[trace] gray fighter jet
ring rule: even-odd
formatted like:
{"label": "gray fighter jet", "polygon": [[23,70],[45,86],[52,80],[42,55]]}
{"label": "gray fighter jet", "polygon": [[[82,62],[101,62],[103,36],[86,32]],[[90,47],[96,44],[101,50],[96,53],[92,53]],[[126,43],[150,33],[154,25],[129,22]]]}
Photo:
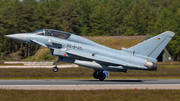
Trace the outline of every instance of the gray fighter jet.
{"label": "gray fighter jet", "polygon": [[157,69],[157,59],[156,59],[158,56],[168,43],[175,34],[176,33],[170,32],[172,31],[167,31],[149,39],[134,46],[127,49],[123,48],[121,49],[123,50],[117,50],[103,46],[85,38],[77,35],[62,31],[50,29],[44,29],[42,30],[41,30],[29,33],[14,34],[10,35],[6,35],[6,37],[25,43],[32,44],[36,44],[49,48],[53,56],[57,56],[59,57],[55,66],[53,69],[54,73],[58,71],[57,65],[59,61],[60,61],[77,64],[77,65],[86,67],[94,69],[93,77],[102,81],[106,78],[106,75],[102,72],[105,70],[110,71],[127,72],[128,68],[130,70],[148,70],[152,71]]}

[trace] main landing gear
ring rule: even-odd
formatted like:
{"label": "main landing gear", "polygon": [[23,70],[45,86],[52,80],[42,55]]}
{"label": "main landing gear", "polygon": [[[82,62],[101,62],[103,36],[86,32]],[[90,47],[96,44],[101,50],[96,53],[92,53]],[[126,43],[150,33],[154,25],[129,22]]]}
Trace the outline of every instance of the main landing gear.
{"label": "main landing gear", "polygon": [[102,72],[104,71],[96,71],[93,73],[93,77],[96,79],[100,79],[98,80],[103,81],[106,77],[105,73]]}
{"label": "main landing gear", "polygon": [[57,72],[58,70],[57,66],[59,61],[59,57],[54,68],[53,69],[54,72]]}

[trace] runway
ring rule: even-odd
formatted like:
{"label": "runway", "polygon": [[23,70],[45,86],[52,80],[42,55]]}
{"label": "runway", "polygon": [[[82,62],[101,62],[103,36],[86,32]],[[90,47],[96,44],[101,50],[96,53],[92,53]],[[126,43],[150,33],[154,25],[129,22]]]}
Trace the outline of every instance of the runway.
{"label": "runway", "polygon": [[63,79],[59,80],[60,79],[55,79],[53,80],[0,80],[0,85],[116,85],[129,84],[133,85],[131,84],[180,84],[180,80],[178,79],[137,79],[121,80],[107,80],[109,79],[102,81],[101,81],[93,79],[89,79],[85,80],[86,79],[78,80],[67,80]]}
{"label": "runway", "polygon": [[84,80],[86,79],[80,80],[62,80],[56,79],[58,80],[53,79],[55,80],[0,80],[0,89],[9,89],[28,90],[93,90],[112,89],[122,89],[120,90],[129,89],[180,89],[180,80],[178,79],[137,79],[119,80],[112,80],[108,79],[104,81],[101,81],[92,79]]}

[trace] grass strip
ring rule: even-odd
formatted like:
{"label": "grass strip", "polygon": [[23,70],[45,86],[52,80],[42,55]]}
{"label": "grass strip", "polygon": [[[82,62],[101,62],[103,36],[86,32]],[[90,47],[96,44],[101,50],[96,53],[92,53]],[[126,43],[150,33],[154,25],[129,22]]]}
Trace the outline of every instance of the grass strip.
{"label": "grass strip", "polygon": [[179,93],[180,95],[180,90],[141,90],[136,89],[132,90],[93,90],[85,91],[87,90],[76,91],[54,90],[56,91],[44,90],[28,90],[0,90],[0,100],[3,101],[178,101],[180,98]]}

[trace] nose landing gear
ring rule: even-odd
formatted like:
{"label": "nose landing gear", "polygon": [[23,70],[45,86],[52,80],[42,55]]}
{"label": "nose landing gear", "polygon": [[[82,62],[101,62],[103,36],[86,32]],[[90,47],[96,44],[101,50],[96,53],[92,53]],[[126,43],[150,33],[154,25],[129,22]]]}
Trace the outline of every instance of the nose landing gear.
{"label": "nose landing gear", "polygon": [[60,56],[57,60],[55,67],[53,69],[54,72],[57,72],[58,70],[57,66],[60,58]]}

